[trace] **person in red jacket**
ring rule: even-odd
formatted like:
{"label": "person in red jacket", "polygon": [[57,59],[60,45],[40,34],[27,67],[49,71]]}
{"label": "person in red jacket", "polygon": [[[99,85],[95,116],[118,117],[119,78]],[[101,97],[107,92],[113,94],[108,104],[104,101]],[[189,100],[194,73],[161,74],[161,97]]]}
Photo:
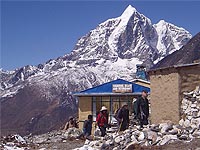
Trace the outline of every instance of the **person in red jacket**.
{"label": "person in red jacket", "polygon": [[102,106],[102,107],[99,114],[98,115],[96,121],[99,128],[101,132],[101,136],[104,137],[106,134],[106,129],[108,126],[108,117],[107,108],[104,106]]}

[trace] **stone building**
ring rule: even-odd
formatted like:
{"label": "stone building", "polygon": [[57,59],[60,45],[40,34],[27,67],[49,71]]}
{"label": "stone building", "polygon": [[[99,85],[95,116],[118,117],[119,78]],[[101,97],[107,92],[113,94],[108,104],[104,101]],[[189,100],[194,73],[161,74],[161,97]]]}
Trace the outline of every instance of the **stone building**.
{"label": "stone building", "polygon": [[137,84],[120,79],[118,79],[113,81],[105,83],[101,85],[85,90],[75,94],[74,95],[78,97],[79,102],[79,106],[78,110],[79,114],[79,128],[82,128],[84,120],[86,120],[88,115],[91,114],[93,115],[93,121],[96,121],[96,116],[102,106],[106,106],[108,110],[109,116],[109,123],[113,123],[116,122],[115,117],[114,119],[114,114],[119,107],[121,107],[122,102],[126,102],[128,103],[130,112],[132,112],[132,103],[133,99],[138,97],[144,89],[145,90],[149,92],[150,92],[150,88]]}
{"label": "stone building", "polygon": [[181,101],[183,97],[183,92],[191,91],[195,89],[196,86],[200,85],[200,63],[194,63],[192,64],[178,65],[166,68],[151,70],[147,73],[149,73],[151,85],[150,84],[151,90],[151,123],[159,123],[163,121],[169,120],[177,124],[181,117],[180,107]]}

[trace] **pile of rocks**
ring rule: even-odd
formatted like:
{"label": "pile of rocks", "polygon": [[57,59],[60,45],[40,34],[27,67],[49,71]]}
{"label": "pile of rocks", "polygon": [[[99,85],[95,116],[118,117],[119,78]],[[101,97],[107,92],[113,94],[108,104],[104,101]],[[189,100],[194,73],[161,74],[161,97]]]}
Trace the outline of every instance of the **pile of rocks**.
{"label": "pile of rocks", "polygon": [[23,138],[19,135],[15,134],[17,135],[13,135],[3,136],[1,138],[0,149],[8,150],[12,149],[21,150],[25,150],[23,149],[29,150],[28,146],[29,148],[29,146],[24,138]]}
{"label": "pile of rocks", "polygon": [[80,148],[76,148],[76,150],[86,150],[103,149],[107,150],[111,149],[115,150],[128,149],[134,145],[147,146],[154,146],[154,145],[158,146],[162,145],[176,141],[183,141],[188,142],[195,138],[200,138],[200,87],[197,87],[194,91],[186,93],[184,93],[184,97],[182,101],[181,110],[183,117],[179,122],[179,125],[176,125],[169,121],[169,122],[162,123],[155,125],[156,124],[149,125],[141,129],[137,126],[129,127],[130,128],[121,133],[113,132],[108,132],[106,137],[101,138],[103,137],[97,137],[95,136],[93,140],[86,140],[84,146]]}
{"label": "pile of rocks", "polygon": [[74,128],[69,128],[69,129],[65,131],[65,130],[54,131],[40,135],[30,136],[25,137],[26,141],[29,143],[39,144],[48,143],[65,142],[67,142],[67,140],[77,139],[81,137],[82,135],[82,131],[80,129]]}
{"label": "pile of rocks", "polygon": [[189,132],[195,132],[199,129],[200,123],[200,87],[196,87],[196,89],[194,91],[186,93],[182,93],[184,94],[184,99],[183,97],[181,108],[181,112],[183,117],[182,118],[179,122],[180,125],[186,128],[189,128],[187,129],[191,131]]}
{"label": "pile of rocks", "polygon": [[19,135],[13,135],[5,136],[1,137],[1,139],[0,148],[4,150],[9,150],[13,149],[20,150],[28,150],[34,148],[34,149],[38,147],[43,144],[56,143],[66,143],[70,140],[79,139],[83,135],[81,130],[76,128],[70,128],[67,130],[57,130],[40,135],[31,135],[23,137],[23,138]]}

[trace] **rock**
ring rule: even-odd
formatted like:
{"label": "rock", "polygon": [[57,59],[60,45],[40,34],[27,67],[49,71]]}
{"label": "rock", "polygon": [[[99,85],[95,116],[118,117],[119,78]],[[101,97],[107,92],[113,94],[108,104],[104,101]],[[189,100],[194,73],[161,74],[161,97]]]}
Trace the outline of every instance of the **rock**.
{"label": "rock", "polygon": [[163,133],[167,132],[173,128],[173,127],[172,123],[161,123],[159,127],[160,129],[161,127],[161,131],[159,132]]}
{"label": "rock", "polygon": [[75,150],[94,150],[91,146],[85,145],[84,146],[80,148],[76,148]]}
{"label": "rock", "polygon": [[179,122],[179,125],[182,126],[184,125],[184,120],[182,118]]}
{"label": "rock", "polygon": [[110,139],[104,142],[106,143],[104,144],[109,145],[114,145],[114,140],[112,139]]}
{"label": "rock", "polygon": [[163,145],[167,143],[171,140],[176,140],[177,139],[177,135],[164,135],[162,141],[161,139],[160,145]]}
{"label": "rock", "polygon": [[184,110],[185,110],[189,107],[187,105],[183,105],[181,108]]}
{"label": "rock", "polygon": [[194,97],[193,96],[194,91],[190,91],[192,92],[184,92],[183,94],[190,97]]}
{"label": "rock", "polygon": [[178,134],[178,129],[173,129],[168,132],[168,133],[173,135]]}
{"label": "rock", "polygon": [[94,136],[101,136],[101,132],[99,128],[96,128],[94,132]]}
{"label": "rock", "polygon": [[136,135],[132,135],[131,137],[131,141],[137,143],[138,142],[135,136]]}
{"label": "rock", "polygon": [[148,131],[147,134],[147,139],[152,141],[152,143],[156,142],[157,138],[158,137],[156,132],[150,131]]}
{"label": "rock", "polygon": [[123,136],[119,136],[114,139],[115,143],[119,144],[120,142],[124,140],[124,136],[122,135]]}
{"label": "rock", "polygon": [[90,143],[90,141],[86,139],[84,145],[89,145]]}
{"label": "rock", "polygon": [[194,130],[198,128],[196,124],[191,124],[191,128]]}
{"label": "rock", "polygon": [[186,134],[182,135],[179,137],[177,137],[181,140],[187,140],[188,139],[188,135],[184,135]]}
{"label": "rock", "polygon": [[114,147],[113,150],[120,150],[119,147]]}
{"label": "rock", "polygon": [[189,114],[187,113],[191,112],[191,108],[189,107],[185,110],[185,114]]}
{"label": "rock", "polygon": [[197,100],[197,98],[195,97],[193,97],[191,98],[190,99],[191,102],[196,102]]}
{"label": "rock", "polygon": [[138,138],[139,141],[143,141],[145,139],[145,135],[144,132],[140,132]]}
{"label": "rock", "polygon": [[128,138],[126,139],[124,144],[126,145],[131,142],[131,138]]}
{"label": "rock", "polygon": [[138,144],[134,142],[132,142],[128,144],[125,149],[128,150],[133,150],[138,148]]}
{"label": "rock", "polygon": [[161,130],[158,128],[151,128],[151,131],[155,132],[159,132]]}
{"label": "rock", "polygon": [[183,98],[182,103],[182,105],[187,106],[188,102],[189,101],[185,98]]}
{"label": "rock", "polygon": [[200,116],[200,110],[197,115],[199,118]]}
{"label": "rock", "polygon": [[192,116],[187,116],[187,119],[190,120],[192,119]]}
{"label": "rock", "polygon": [[198,112],[198,109],[196,108],[191,108],[191,111],[194,112]]}
{"label": "rock", "polygon": [[191,108],[196,108],[198,106],[195,104],[191,104]]}
{"label": "rock", "polygon": [[102,148],[104,145],[105,144],[101,141],[97,141],[94,145],[93,147],[97,149],[102,149]]}
{"label": "rock", "polygon": [[69,128],[66,133],[68,133],[68,136],[72,138],[79,138],[82,134],[82,130],[81,130],[77,128]]}
{"label": "rock", "polygon": [[108,134],[109,133],[112,133],[117,131],[117,130],[113,128],[110,128],[106,130]]}
{"label": "rock", "polygon": [[189,127],[191,125],[189,120],[186,119],[184,122],[183,126],[185,127]]}

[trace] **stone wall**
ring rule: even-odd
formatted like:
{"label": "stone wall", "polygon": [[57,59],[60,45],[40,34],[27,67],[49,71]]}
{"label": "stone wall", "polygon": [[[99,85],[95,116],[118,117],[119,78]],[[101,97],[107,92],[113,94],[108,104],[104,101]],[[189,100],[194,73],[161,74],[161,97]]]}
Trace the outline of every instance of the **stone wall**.
{"label": "stone wall", "polygon": [[193,91],[191,90],[195,89],[195,87],[200,85],[200,65],[197,66],[189,67],[180,68],[179,71],[181,82],[180,86],[181,100],[183,97],[183,93],[189,91]]}
{"label": "stone wall", "polygon": [[151,123],[159,123],[168,120],[170,120],[175,123],[179,123],[178,122],[180,118],[179,109],[179,76],[175,69],[169,68],[171,69],[159,70],[155,71],[157,72],[153,72],[150,74],[151,88]]}

